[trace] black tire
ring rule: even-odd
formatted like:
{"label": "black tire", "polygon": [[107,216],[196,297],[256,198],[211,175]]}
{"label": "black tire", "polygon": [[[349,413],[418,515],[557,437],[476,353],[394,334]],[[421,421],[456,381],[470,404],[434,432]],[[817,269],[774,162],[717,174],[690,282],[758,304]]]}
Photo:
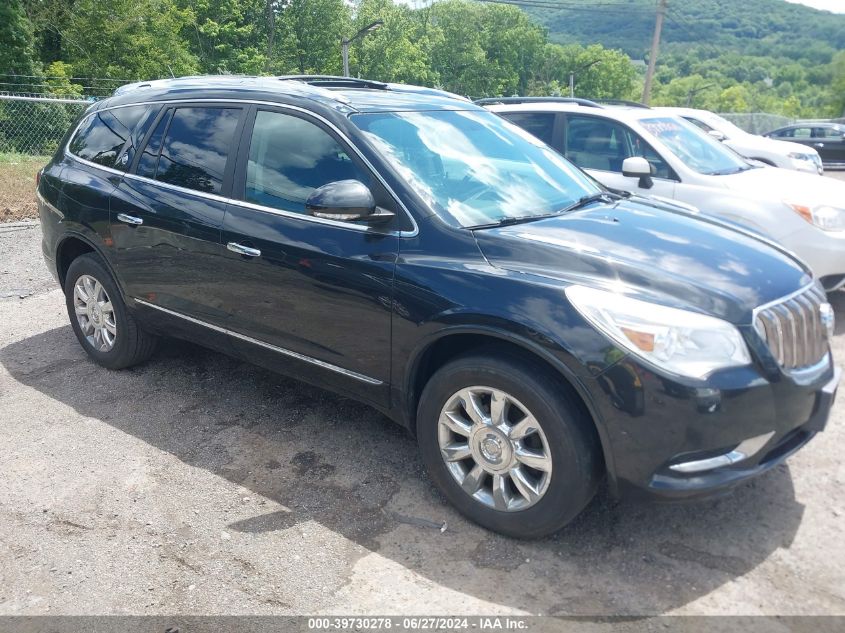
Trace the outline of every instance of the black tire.
{"label": "black tire", "polygon": [[[450,502],[469,519],[491,530],[516,538],[536,538],[556,532],[578,515],[595,494],[603,474],[603,462],[597,436],[591,421],[554,376],[540,364],[518,354],[491,352],[460,357],[444,366],[435,373],[424,388],[418,407],[417,433],[422,457],[430,477]],[[527,407],[539,423],[546,437],[552,460],[550,483],[540,500],[523,510],[503,511],[486,505],[464,491],[450,472],[441,454],[438,438],[438,421],[442,410],[452,395],[469,386],[483,386],[505,391]]]}
{"label": "black tire", "polygon": [[[154,351],[157,343],[157,337],[143,330],[134,318],[127,310],[121,294],[111,274],[99,256],[88,252],[72,261],[67,271],[64,288],[68,313],[73,330],[86,353],[98,364],[109,369],[123,369],[140,363],[148,359]],[[75,312],[74,286],[83,275],[88,275],[101,283],[113,307],[116,331],[113,347],[107,351],[98,350],[88,339],[83,331]]]}

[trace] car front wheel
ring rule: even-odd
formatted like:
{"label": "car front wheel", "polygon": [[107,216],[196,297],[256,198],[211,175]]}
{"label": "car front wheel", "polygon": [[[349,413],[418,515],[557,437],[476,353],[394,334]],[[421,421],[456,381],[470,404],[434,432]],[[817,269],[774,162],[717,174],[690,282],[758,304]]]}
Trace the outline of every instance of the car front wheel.
{"label": "car front wheel", "polygon": [[516,537],[535,538],[557,531],[574,518],[594,495],[602,472],[600,450],[592,422],[557,380],[543,366],[516,355],[478,354],[457,359],[438,370],[424,389],[418,411],[418,432],[422,455],[431,478],[453,505],[470,519],[492,530]]}

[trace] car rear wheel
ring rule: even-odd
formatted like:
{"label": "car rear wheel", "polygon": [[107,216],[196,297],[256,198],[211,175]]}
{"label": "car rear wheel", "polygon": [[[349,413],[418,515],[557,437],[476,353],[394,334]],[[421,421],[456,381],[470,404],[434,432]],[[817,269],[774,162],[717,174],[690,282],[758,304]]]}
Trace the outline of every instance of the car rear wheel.
{"label": "car rear wheel", "polygon": [[95,362],[107,368],[118,369],[135,365],[149,358],[155,348],[157,338],[143,330],[128,312],[113,278],[98,256],[85,253],[73,261],[67,271],[64,288],[67,308],[72,327],[82,347]]}
{"label": "car rear wheel", "polygon": [[561,386],[543,367],[519,356],[478,354],[457,359],[436,372],[424,389],[418,411],[418,434],[422,455],[431,478],[453,505],[470,519],[492,530],[516,537],[533,538],[557,531],[574,518],[594,495],[601,476],[601,456],[592,423]]}

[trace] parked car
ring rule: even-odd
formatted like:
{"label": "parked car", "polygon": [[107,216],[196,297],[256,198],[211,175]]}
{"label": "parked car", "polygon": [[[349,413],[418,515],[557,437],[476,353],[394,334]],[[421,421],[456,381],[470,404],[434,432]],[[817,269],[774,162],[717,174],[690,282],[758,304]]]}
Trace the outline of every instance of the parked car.
{"label": "parked car", "polygon": [[811,271],[790,253],[754,235],[670,204],[630,199],[609,193],[551,149],[503,119],[465,100],[438,91],[352,79],[208,77],[154,82],[129,88],[88,108],[40,176],[38,196],[45,259],[64,290],[72,329],[89,358],[109,369],[125,368],[149,359],[162,335],[185,338],[368,403],[415,434],[430,478],[462,513],[490,529],[523,538],[555,532],[578,514],[606,477],[614,494],[637,490],[659,498],[691,498],[712,494],[773,468],[825,427],[839,379],[829,349],[834,315]]}
{"label": "parked car", "polygon": [[765,136],[774,139],[785,140],[813,148],[818,152],[825,166],[832,169],[840,169],[845,168],[845,125],[839,123],[825,122],[814,122],[810,123],[800,123],[784,127],[768,132]]}
{"label": "parked car", "polygon": [[689,122],[648,107],[608,107],[580,99],[535,97],[487,99],[478,102],[534,134],[608,187],[675,200],[695,207],[707,213],[751,229],[784,245],[808,263],[829,292],[845,284],[845,183],[792,170],[764,167],[747,161]]}
{"label": "parked car", "polygon": [[655,110],[684,118],[726,145],[742,156],[773,166],[821,175],[824,171],[822,160],[816,148],[748,133],[726,119],[714,113],[705,110],[677,107],[660,107]]}

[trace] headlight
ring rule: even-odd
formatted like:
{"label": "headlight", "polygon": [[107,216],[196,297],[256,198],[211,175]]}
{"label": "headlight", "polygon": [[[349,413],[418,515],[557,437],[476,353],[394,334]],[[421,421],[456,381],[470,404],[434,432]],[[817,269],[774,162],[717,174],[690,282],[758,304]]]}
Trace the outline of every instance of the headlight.
{"label": "headlight", "polygon": [[813,159],[812,155],[803,153],[794,152],[787,154],[789,158],[796,161],[805,161],[815,163]]}
{"label": "headlight", "polygon": [[821,173],[822,169],[822,162],[820,156],[816,153],[806,153],[794,152],[787,155],[793,162],[794,166],[798,169],[808,169]]}
{"label": "headlight", "polygon": [[717,318],[629,298],[618,294],[581,286],[570,286],[565,290],[566,296],[585,319],[625,349],[657,366],[675,374],[703,379],[716,369],[747,365],[752,362],[746,345],[736,326]]}
{"label": "headlight", "polygon": [[785,202],[790,208],[812,224],[825,231],[841,231],[845,230],[845,209],[837,208],[827,205],[823,205],[812,207],[793,202]]}

